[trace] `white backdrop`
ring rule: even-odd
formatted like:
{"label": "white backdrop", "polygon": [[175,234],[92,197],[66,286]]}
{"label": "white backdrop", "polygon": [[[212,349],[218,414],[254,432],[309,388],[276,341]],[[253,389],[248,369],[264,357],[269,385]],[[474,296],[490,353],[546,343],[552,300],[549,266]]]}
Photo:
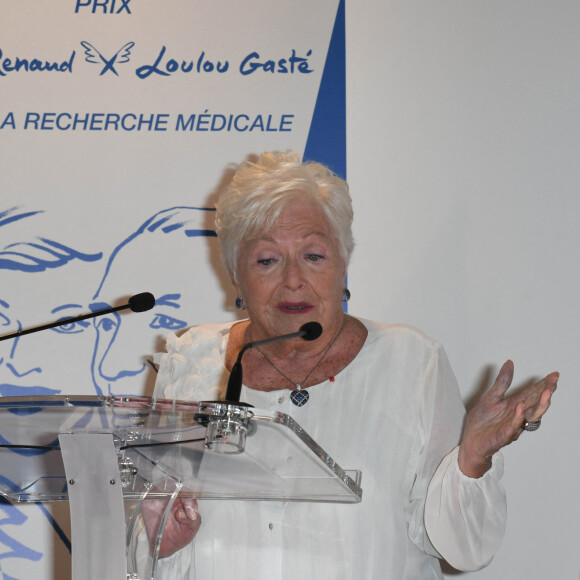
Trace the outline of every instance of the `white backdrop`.
{"label": "white backdrop", "polygon": [[[524,436],[505,452],[509,515],[507,535],[499,554],[487,569],[464,577],[482,579],[579,579],[577,479],[575,440],[575,360],[578,281],[575,258],[580,236],[574,222],[580,208],[577,173],[579,80],[578,73],[580,7],[572,1],[503,1],[354,0],[347,3],[347,169],[355,205],[356,249],[349,275],[351,313],[384,321],[413,323],[444,343],[467,403],[485,387],[506,357],[515,360],[517,385],[554,369],[561,371],[560,388],[540,432]],[[42,283],[30,284],[24,326],[45,321],[54,315],[35,307],[47,296],[62,305],[92,300],[110,253],[156,213],[175,206],[208,207],[230,165],[264,149],[304,148],[337,2],[267,2],[260,0],[213,3],[147,0],[129,2],[133,13],[92,14],[88,7],[75,11],[76,0],[0,0],[0,64],[17,56],[67,60],[75,47],[74,75],[63,72],[53,89],[47,73],[9,73],[0,77],[0,162],[2,169],[1,212],[20,205],[20,209],[0,217],[1,246],[38,237],[61,242],[87,255],[71,261],[69,278],[79,285],[58,287],[58,277],[47,269]],[[220,114],[294,114],[301,119],[290,134],[237,132],[222,140],[223,134],[164,131],[75,131],[23,129],[26,112],[147,114],[188,115],[206,112]],[[152,64],[164,44],[174,57],[196,61],[203,50],[209,59],[239,61],[253,50],[281,59],[292,48],[302,53],[313,47],[313,75],[289,76],[207,76],[134,77],[136,63]],[[215,279],[211,265],[216,257],[211,249],[194,249],[180,269],[197,274],[190,294],[202,304],[215,303],[215,312],[205,306],[176,317],[171,298],[150,324],[154,328],[234,316],[224,280]],[[107,351],[110,367],[74,374],[69,361],[90,356],[92,346],[62,335],[63,347],[52,343],[45,357],[66,371],[65,391],[81,384],[104,390],[132,382],[131,369],[115,367],[112,351]],[[65,547],[53,538],[40,535],[15,574],[9,538],[0,534],[0,575],[19,578],[66,578]],[[101,300],[113,300],[145,289],[152,276],[136,277],[123,268]],[[88,42],[108,58],[133,41],[130,62],[114,62],[117,76],[100,61],[89,63],[82,42]],[[132,261],[134,272],[152,272],[165,266],[149,254],[155,238]],[[195,231],[206,228],[205,212],[191,209],[171,222]],[[14,514],[1,528],[22,545],[28,545],[29,535]],[[21,273],[2,272],[2,289],[22,288]],[[115,319],[83,332],[116,332]],[[33,254],[39,262],[47,256],[46,242],[39,243]],[[14,114],[14,130],[6,120],[6,102]],[[153,332],[148,339],[156,351],[160,345]],[[56,389],[52,382],[29,384]],[[14,220],[28,211],[45,212]]]}
{"label": "white backdrop", "polygon": [[348,175],[354,199],[357,244],[349,277],[352,312],[389,321],[401,321],[419,326],[444,343],[468,403],[508,357],[515,361],[516,385],[555,369],[561,372],[560,387],[540,431],[523,436],[505,451],[509,517],[506,540],[489,568],[464,577],[493,580],[572,580],[580,577],[578,484],[579,478],[576,419],[579,402],[577,361],[580,275],[578,265],[580,198],[578,169],[580,80],[577,72],[580,58],[580,4],[568,1],[445,1],[361,0],[347,4]]}
{"label": "white backdrop", "polygon": [[[0,343],[0,395],[89,394],[151,394],[155,376],[150,355],[163,349],[164,335],[190,325],[235,318],[233,289],[221,271],[213,222],[213,200],[236,164],[265,150],[330,151],[342,151],[341,166],[344,173],[345,111],[328,102],[320,107],[319,93],[333,92],[344,103],[344,50],[335,52],[334,77],[325,74],[337,12],[342,14],[338,45],[344,47],[344,13],[337,0],[324,0],[313,5],[307,0],[299,0],[288,5],[260,0],[205,2],[198,0],[0,0],[0,174],[2,178],[0,205],[0,335],[93,310],[125,304],[129,296],[145,291],[153,292],[158,302],[153,310],[139,315],[115,314]],[[12,505],[0,502],[0,577],[4,580],[65,579],[70,577],[70,536],[66,506]],[[310,140],[313,120],[322,117],[314,143]],[[326,120],[334,114],[343,130]]]}

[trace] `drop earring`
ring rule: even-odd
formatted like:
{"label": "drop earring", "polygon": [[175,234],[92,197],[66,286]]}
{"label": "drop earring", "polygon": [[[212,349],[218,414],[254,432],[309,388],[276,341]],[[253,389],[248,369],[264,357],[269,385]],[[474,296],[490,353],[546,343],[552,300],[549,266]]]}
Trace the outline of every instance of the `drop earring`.
{"label": "drop earring", "polygon": [[242,296],[237,296],[235,301],[235,305],[238,310],[244,310],[246,309],[246,305]]}
{"label": "drop earring", "polygon": [[342,300],[343,302],[347,302],[350,300],[351,296],[351,294],[348,288],[346,286],[343,291],[343,295]]}

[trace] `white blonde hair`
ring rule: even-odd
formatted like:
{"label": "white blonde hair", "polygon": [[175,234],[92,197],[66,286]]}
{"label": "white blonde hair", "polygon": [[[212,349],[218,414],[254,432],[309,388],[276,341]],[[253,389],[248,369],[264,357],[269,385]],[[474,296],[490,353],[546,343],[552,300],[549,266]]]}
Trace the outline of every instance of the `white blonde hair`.
{"label": "white blonde hair", "polygon": [[222,260],[232,279],[237,283],[237,265],[241,243],[266,235],[288,203],[306,200],[318,204],[325,215],[337,241],[342,259],[347,267],[354,245],[352,230],[353,210],[348,184],[324,165],[313,162],[302,162],[299,155],[292,150],[284,153],[268,152],[261,154],[257,161],[248,161],[240,165],[229,185],[220,196],[216,205],[217,210],[215,224],[221,247]]}

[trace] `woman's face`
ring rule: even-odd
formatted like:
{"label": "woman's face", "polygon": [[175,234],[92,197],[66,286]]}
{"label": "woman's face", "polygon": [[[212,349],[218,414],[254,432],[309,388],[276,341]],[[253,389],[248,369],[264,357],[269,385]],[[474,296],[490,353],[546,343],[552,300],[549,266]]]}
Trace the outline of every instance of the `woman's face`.
{"label": "woman's face", "polygon": [[317,205],[310,202],[293,202],[286,207],[270,231],[262,238],[244,243],[241,247],[238,264],[238,292],[245,300],[253,328],[252,340],[296,332],[305,322],[316,321],[321,324],[325,333],[334,333],[342,322],[342,298],[346,271],[344,262],[340,254],[338,244],[325,215]]}

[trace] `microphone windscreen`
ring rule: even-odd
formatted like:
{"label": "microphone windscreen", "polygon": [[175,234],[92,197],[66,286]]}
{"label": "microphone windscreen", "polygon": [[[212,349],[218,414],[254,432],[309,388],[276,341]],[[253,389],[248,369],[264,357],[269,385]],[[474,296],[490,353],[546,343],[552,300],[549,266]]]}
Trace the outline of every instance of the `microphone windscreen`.
{"label": "microphone windscreen", "polygon": [[132,312],[142,312],[147,311],[151,309],[155,306],[155,300],[154,295],[148,292],[144,292],[133,296],[129,299],[129,306]]}
{"label": "microphone windscreen", "polygon": [[300,332],[303,332],[302,338],[305,340],[310,341],[314,340],[321,336],[323,330],[321,325],[317,322],[312,321],[304,324],[300,328]]}

